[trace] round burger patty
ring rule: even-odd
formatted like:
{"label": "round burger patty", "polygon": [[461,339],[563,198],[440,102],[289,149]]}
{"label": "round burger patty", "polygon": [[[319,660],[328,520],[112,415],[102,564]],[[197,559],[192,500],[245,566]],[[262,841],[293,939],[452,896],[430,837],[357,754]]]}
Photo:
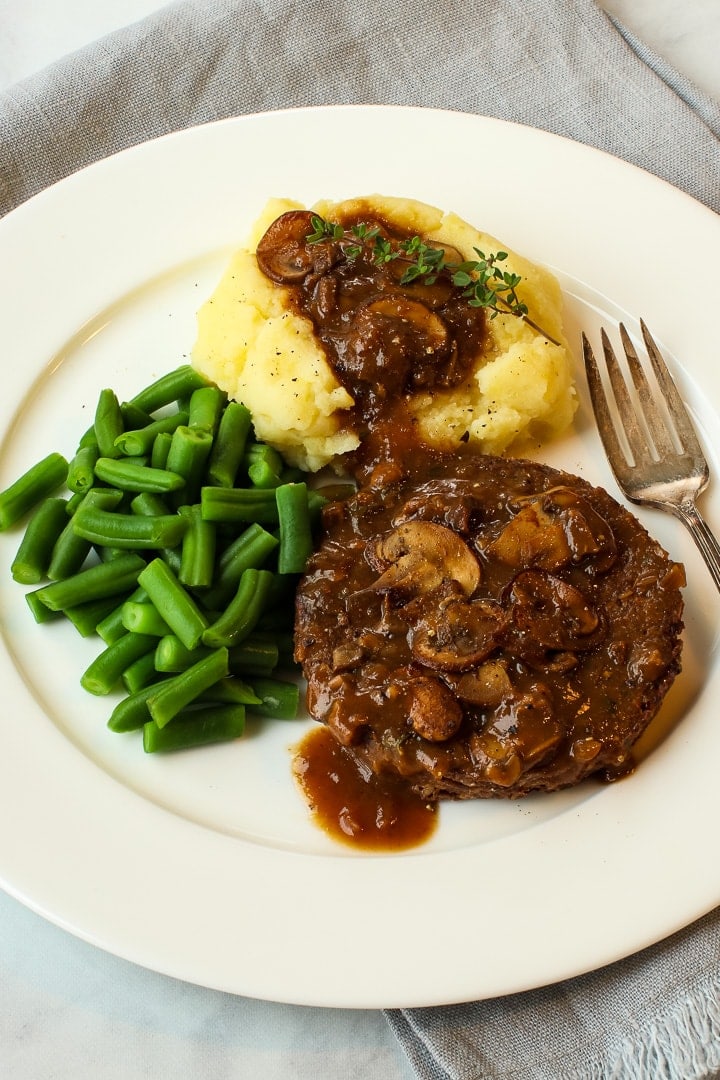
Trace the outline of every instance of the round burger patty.
{"label": "round burger patty", "polygon": [[530,461],[470,456],[461,459],[430,457],[395,482],[371,481],[346,502],[331,503],[324,512],[324,537],[298,588],[296,616],[296,655],[308,681],[308,710],[375,773],[402,777],[425,799],[515,796],[573,785],[593,773],[618,774],[628,767],[631,748],[656,713],[680,666],[684,573],[631,515],[605,492],[579,478]]}

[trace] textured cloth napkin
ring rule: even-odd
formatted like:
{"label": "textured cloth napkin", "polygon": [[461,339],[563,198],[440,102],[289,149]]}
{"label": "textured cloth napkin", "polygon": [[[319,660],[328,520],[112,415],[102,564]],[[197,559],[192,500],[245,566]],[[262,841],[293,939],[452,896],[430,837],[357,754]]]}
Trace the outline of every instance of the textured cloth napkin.
{"label": "textured cloth napkin", "polygon": [[[141,141],[194,124],[248,112],[321,104],[382,103],[447,108],[494,116],[544,128],[605,150],[659,175],[720,213],[720,105],[698,91],[588,0],[466,0],[462,3],[397,0],[193,0],[171,5],[0,95],[0,214],[90,162]],[[552,987],[487,1002],[390,1012],[387,1019],[422,1080],[610,1078],[621,1080],[688,1080],[720,1076],[720,914],[716,912],[665,942],[603,970]]]}
{"label": "textured cloth napkin", "polygon": [[350,103],[408,104],[476,112],[547,129],[603,149],[654,172],[720,212],[720,105],[699,93],[616,27],[590,0],[469,0],[432,3],[425,0],[193,0],[169,6],[0,95],[0,213],[78,168],[132,144],[194,124],[237,114],[297,106]]}

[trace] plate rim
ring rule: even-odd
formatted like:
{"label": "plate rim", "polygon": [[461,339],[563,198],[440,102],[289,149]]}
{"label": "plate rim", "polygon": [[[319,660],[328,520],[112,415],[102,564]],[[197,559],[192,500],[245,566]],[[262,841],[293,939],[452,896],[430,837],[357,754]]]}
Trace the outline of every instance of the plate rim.
{"label": "plate rim", "polygon": [[[131,906],[119,925],[103,925],[102,910],[88,921],[77,896],[67,882],[54,901],[40,879],[46,877],[13,846],[14,867],[9,876],[0,860],[0,878],[6,891],[53,922],[100,947],[156,971],[230,992],[303,1004],[358,1008],[433,1005],[500,995],[539,986],[588,971],[658,941],[702,915],[720,900],[720,878],[679,919],[649,921],[646,930],[618,937],[616,950],[587,951],[584,962],[568,957],[551,969],[532,963],[524,980],[515,973],[499,974],[488,984],[470,974],[450,981],[431,1001],[426,986],[419,990],[406,979],[385,980],[381,999],[366,980],[363,988],[346,987],[332,958],[319,958],[313,977],[328,980],[320,987],[296,982],[289,996],[283,990],[283,971],[270,964],[269,938],[253,949],[253,975],[228,972],[226,960],[212,951],[215,936],[206,932],[182,957],[172,955],[172,938],[161,945],[134,941],[132,915],[139,920],[143,909],[133,897],[125,897]],[[91,165],[39,193],[0,220],[0,249],[53,217],[58,203],[80,199],[88,184],[113,185],[115,169],[126,175],[131,163],[169,153],[182,157],[192,140],[223,140],[224,134],[266,125],[278,127],[304,119],[316,122],[331,115],[333,124],[350,115],[372,128],[371,118],[382,115],[391,125],[393,118],[455,125],[503,134],[501,141],[518,139],[562,148],[561,158],[587,155],[599,173],[633,177],[630,187],[651,191],[650,201],[675,202],[704,229],[709,220],[720,236],[720,218],[690,196],[649,173],[606,153],[562,136],[502,120],[446,110],[401,106],[348,105],[279,110],[245,117],[232,117],[189,128],[131,147]],[[105,815],[111,810],[115,830],[120,822],[135,835],[143,836],[150,822],[154,835],[141,863],[137,855],[128,861],[140,876],[164,852],[171,877],[182,881],[183,861],[165,847],[181,834],[200,836],[202,871],[232,891],[238,884],[230,873],[239,844],[255,875],[268,875],[276,886],[288,864],[300,858],[313,864],[314,880],[327,889],[354,888],[366,898],[386,888],[386,858],[350,859],[270,851],[184,821],[179,830],[177,817],[142,800],[114,781],[82,759],[55,728],[49,737],[48,754],[78,786],[78,799],[66,808],[77,825],[82,821],[88,795],[101,801]],[[577,837],[567,837],[557,822],[544,827],[538,851],[529,853],[515,838],[502,840],[506,857],[512,858],[520,846],[527,862],[517,884],[535,885],[535,918],[550,917],[553,895],[537,885],[537,875],[543,863],[554,863],[547,847],[556,844],[555,861],[563,851],[561,862],[581,849]],[[427,859],[438,860],[443,871],[451,877],[462,872],[463,852],[416,853],[398,858],[405,896],[422,891]],[[257,903],[262,903],[289,943],[304,919],[313,919],[316,896],[295,895],[291,928],[286,925],[285,899],[262,887]],[[94,851],[103,880],[118,882],[117,869],[102,851],[101,822],[85,823],[84,843]],[[646,819],[641,797],[646,785],[642,782],[631,796],[620,799],[629,823],[638,830]],[[522,922],[523,904],[509,901],[498,882],[485,884],[489,900],[506,902],[509,913]],[[44,336],[41,328],[32,333],[32,348],[39,354],[51,337],[61,337],[72,329],[63,323]],[[42,819],[28,796],[23,807],[36,841],[44,836]],[[61,852],[47,850],[46,871],[59,873]],[[660,335],[679,351],[679,339],[668,320]],[[579,882],[568,890],[565,903],[579,902],[583,894]],[[173,890],[158,886],[157,902],[172,904]],[[590,820],[583,842],[591,838],[603,845]],[[49,240],[67,254],[68,238],[55,237]],[[50,761],[41,762],[46,783],[51,783]],[[108,284],[109,291],[122,286],[122,276]],[[359,951],[350,958],[356,966],[363,962]],[[0,852],[7,854],[7,843],[0,839]],[[1,670],[10,678],[4,655]],[[337,937],[340,928],[334,922],[330,928]],[[629,882],[635,879],[630,867],[626,867]],[[621,273],[618,290],[628,278]],[[12,788],[17,791],[19,777],[15,777]],[[708,802],[705,810],[709,813],[715,804]],[[709,379],[715,391],[718,379]],[[82,232],[75,243],[84,243]],[[3,766],[0,776],[9,777]],[[462,909],[467,918],[467,902]]]}

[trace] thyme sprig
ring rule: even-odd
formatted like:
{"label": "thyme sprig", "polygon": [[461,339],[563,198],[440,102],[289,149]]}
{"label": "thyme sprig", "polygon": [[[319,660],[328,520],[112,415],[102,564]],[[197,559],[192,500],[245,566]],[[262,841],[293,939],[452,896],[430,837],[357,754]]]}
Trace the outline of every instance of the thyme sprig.
{"label": "thyme sprig", "polygon": [[442,272],[446,272],[470,306],[486,308],[492,320],[499,314],[508,314],[520,318],[554,344],[560,343],[529,317],[528,307],[518,296],[517,289],[522,280],[521,276],[503,269],[501,265],[509,256],[504,250],[487,254],[477,248],[473,249],[477,258],[458,263],[446,262],[444,247],[428,244],[416,235],[394,243],[382,234],[379,227],[358,223],[348,230],[317,215],[312,215],[311,222],[313,230],[306,238],[308,243],[313,244],[328,241],[340,242],[345,259],[353,261],[366,252],[378,266],[397,260],[407,264],[399,282],[404,285],[417,281],[432,285]]}

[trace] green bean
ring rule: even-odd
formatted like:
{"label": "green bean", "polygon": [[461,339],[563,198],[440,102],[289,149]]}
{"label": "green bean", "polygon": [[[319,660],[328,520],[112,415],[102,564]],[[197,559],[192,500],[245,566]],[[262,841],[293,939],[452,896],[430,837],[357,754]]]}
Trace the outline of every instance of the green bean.
{"label": "green bean", "polygon": [[115,706],[108,720],[107,725],[110,730],[117,733],[123,733],[141,729],[145,723],[151,719],[147,703],[148,698],[164,683],[162,681],[150,684],[122,699]]}
{"label": "green bean", "polygon": [[218,648],[183,672],[160,684],[156,692],[146,700],[151,717],[161,729],[166,726],[174,717],[213,685],[228,675],[228,649]]}
{"label": "green bean", "polygon": [[122,623],[127,631],[152,636],[156,638],[162,638],[170,633],[170,629],[165,621],[151,602],[146,602],[127,600],[122,607]]}
{"label": "green bean", "polygon": [[153,422],[153,417],[146,411],[131,402],[122,402],[120,406],[120,410],[123,421],[124,430],[141,429]]}
{"label": "green bean", "polygon": [[122,683],[129,694],[133,694],[147,686],[156,683],[160,677],[155,667],[154,660],[154,650],[150,650],[129,665],[122,673]]}
{"label": "green bean", "polygon": [[304,480],[306,475],[301,468],[294,467],[284,467],[282,472],[281,477],[283,483],[300,482]]}
{"label": "green bean", "polygon": [[235,576],[235,586],[243,570],[249,567],[260,569],[269,557],[277,548],[279,544],[279,538],[262,527],[259,523],[253,522],[246,527],[239,535],[234,538],[222,552],[218,560],[218,572],[222,575],[232,572]]}
{"label": "green bean", "polygon": [[97,632],[97,626],[110,615],[116,606],[116,597],[112,596],[84,603],[65,609],[64,614],[73,624],[82,637],[88,637]]}
{"label": "green bean", "polygon": [[161,434],[172,434],[179,425],[188,423],[188,411],[179,411],[130,430],[125,430],[116,440],[116,445],[123,455],[133,456],[151,454],[156,437]]}
{"label": "green bean", "polygon": [[[278,646],[268,637],[251,634],[243,641],[229,649],[229,670],[232,675],[254,675],[269,676],[278,664],[279,654]],[[157,670],[167,673],[176,673],[185,670],[198,660],[209,654],[213,650],[201,645],[189,650],[175,635],[169,634],[159,640],[155,652],[155,663]]]}
{"label": "green bean", "polygon": [[37,594],[42,590],[36,590],[25,594],[25,600],[33,616],[36,623],[40,624],[57,619],[62,618],[63,612],[59,610],[53,611],[46,607]]}
{"label": "green bean", "polygon": [[145,589],[158,611],[185,646],[191,649],[198,645],[208,624],[207,618],[167,564],[157,557],[145,567],[138,579],[139,584]]}
{"label": "green bean", "polygon": [[240,642],[252,632],[264,609],[273,574],[267,570],[248,568],[242,574],[236,594],[220,617],[205,630],[202,636],[202,643],[209,647],[231,646]]}
{"label": "green bean", "polygon": [[[289,469],[275,448],[254,440],[250,412],[187,365],[162,377],[121,405],[112,389],[100,391],[92,427],[85,432],[69,465],[62,455],[51,455],[36,467],[60,465],[50,487],[37,486],[17,503],[17,484],[0,495],[0,528],[8,527],[35,505],[47,501],[29,523],[12,567],[13,577],[34,586],[53,573],[64,574],[25,596],[36,622],[66,615],[82,636],[98,635],[106,646],[81,675],[81,685],[93,694],[107,694],[121,682],[128,695],[114,707],[107,726],[114,731],[142,730],[147,753],[238,737],[244,729],[246,707],[261,716],[289,717],[298,711],[299,687],[273,677],[278,665],[292,662],[293,577],[303,570],[312,542],[311,529],[327,497],[306,488],[301,471]],[[47,498],[65,480],[72,494],[68,500]],[[93,544],[100,562],[83,570]],[[158,553],[146,565],[147,551]]]}
{"label": "green bean", "polygon": [[194,391],[190,397],[188,426],[192,428],[198,428],[206,431],[214,438],[218,428],[223,409],[227,401],[227,395],[216,386],[205,386]]}
{"label": "green bean", "polygon": [[244,463],[248,478],[253,486],[261,488],[277,488],[283,481],[284,463],[282,457],[275,448],[263,443],[252,443],[245,454]]}
{"label": "green bean", "polygon": [[[307,494],[308,510],[311,522],[315,522],[319,519],[322,509],[327,505],[330,500],[326,495],[323,495],[321,490],[315,489],[310,489]],[[351,490],[355,490],[353,487]]]}
{"label": "green bean", "polygon": [[160,516],[170,515],[172,512],[167,503],[160,494],[151,492],[140,492],[131,501],[130,508],[133,513],[139,516]]}
{"label": "green bean", "polygon": [[135,602],[149,601],[148,595],[142,587],[138,587],[120,600],[115,597],[115,607],[97,623],[96,631],[106,645],[110,645],[124,635],[126,629],[122,621],[124,605],[127,600],[131,600]]}
{"label": "green bean", "polygon": [[105,388],[100,392],[95,413],[94,430],[100,457],[119,457],[120,453],[115,444],[117,438],[125,428],[120,407],[116,394],[112,389]]}
{"label": "green bean", "polygon": [[264,525],[272,525],[278,523],[278,511],[274,489],[234,488],[207,486],[202,488],[200,500],[203,518],[210,521],[233,523],[249,523],[254,522]]}
{"label": "green bean", "polygon": [[179,716],[173,723],[166,727],[161,727],[152,720],[143,727],[143,748],[146,753],[152,753],[174,751],[233,740],[243,735],[245,724],[245,711],[243,705],[227,705],[195,709]]}
{"label": "green bean", "polygon": [[208,703],[221,704],[261,705],[263,700],[256,695],[251,686],[235,676],[230,675],[226,678],[220,680],[207,690],[202,693],[196,701],[200,704]]}
{"label": "green bean", "polygon": [[255,460],[265,460],[279,474],[286,467],[282,456],[276,448],[267,443],[257,440],[251,442],[245,449],[246,466]]}
{"label": "green bean", "polygon": [[133,553],[128,553],[121,558],[84,569],[66,579],[49,584],[36,591],[35,595],[51,610],[63,611],[70,607],[74,607],[81,603],[114,595],[118,595],[131,589],[136,583],[145,563],[141,557]]}
{"label": "green bean", "polygon": [[95,481],[94,465],[99,455],[97,444],[79,448],[68,467],[67,480],[67,486],[71,491],[85,493],[92,487]]}
{"label": "green bean", "polygon": [[204,596],[204,603],[209,608],[224,608],[236,590],[244,570],[250,567],[260,569],[279,544],[279,540],[257,523],[253,523],[231,542],[218,558],[213,586]]}
{"label": "green bean", "polygon": [[305,482],[280,485],[275,492],[277,504],[280,532],[280,544],[278,556],[278,573],[283,574],[302,573],[313,548],[307,487]]}
{"label": "green bean", "polygon": [[60,453],[51,453],[34,465],[7,488],[0,493],[0,531],[7,529],[61,486],[67,480],[68,462]]}
{"label": "green bean", "polygon": [[78,450],[88,447],[92,447],[99,451],[97,439],[95,432],[94,424],[87,429],[81,437],[78,443],[77,450]]}
{"label": "green bean", "polygon": [[181,507],[178,512],[188,520],[188,527],[182,542],[181,561],[178,576],[181,583],[189,587],[206,588],[212,584],[215,568],[216,530],[214,523],[203,520],[200,505],[196,505]]}
{"label": "green bean", "polygon": [[[133,513],[142,516],[154,516],[161,517],[172,513],[166,503],[160,495],[148,492],[142,492],[135,496],[130,503],[130,508]],[[159,548],[159,554],[170,567],[176,575],[179,573],[181,564],[181,549],[177,544],[175,547]]]}
{"label": "green bean", "polygon": [[134,456],[126,455],[119,459],[103,459],[104,462],[111,461],[115,462],[116,467],[127,466],[140,466],[146,468],[150,466],[150,455],[138,455]]}
{"label": "green bean", "polygon": [[58,537],[53,550],[51,561],[48,567],[47,576],[50,580],[61,580],[69,577],[78,572],[84,564],[92,546],[91,542],[85,538],[78,535],[73,526],[73,519],[71,517]]}
{"label": "green bean", "polygon": [[99,457],[95,466],[95,475],[104,482],[125,491],[163,493],[175,491],[183,487],[185,482],[182,476],[170,470],[161,470],[145,465],[131,463],[128,458],[116,459]]}
{"label": "green bean", "polygon": [[187,528],[187,522],[177,514],[158,516],[142,516],[131,514],[112,513],[99,509],[81,507],[73,517],[73,526],[78,534],[96,544],[133,550],[173,548],[179,544]]}
{"label": "green bean", "polygon": [[185,670],[198,660],[203,658],[211,653],[212,649],[199,646],[189,648],[183,644],[175,634],[167,634],[158,641],[155,652],[155,664],[158,671],[169,673],[177,673]]}
{"label": "green bean", "polygon": [[102,545],[96,545],[95,548],[99,558],[103,562],[109,562],[125,554],[126,549],[118,548],[113,548]]}
{"label": "green bean", "polygon": [[[74,523],[75,515],[67,521],[54,546],[46,575],[52,580],[65,579],[78,572],[84,563],[92,546],[90,540],[77,534]],[[112,509],[118,505],[122,497],[122,493],[116,489],[106,488],[90,488],[83,498],[82,506],[108,510]]]}
{"label": "green bean", "polygon": [[35,511],[27,526],[11,567],[12,576],[15,581],[22,584],[31,585],[40,583],[46,575],[56,540],[67,524],[66,500],[59,498],[46,498]]}
{"label": "green bean", "polygon": [[68,517],[72,517],[81,505],[87,493],[88,492],[74,492],[67,501],[66,506],[66,512]]}
{"label": "green bean", "polygon": [[296,683],[283,680],[258,678],[252,680],[252,689],[261,700],[263,704],[252,707],[254,713],[266,717],[278,719],[291,719],[296,718],[300,701],[300,688]]}
{"label": "green bean", "polygon": [[255,646],[260,651],[263,647],[274,651],[277,657],[276,665],[290,666],[294,664],[294,636],[292,629],[267,631],[264,627],[262,618],[252,636]]}
{"label": "green bean", "polygon": [[177,546],[173,548],[163,548],[159,550],[159,555],[168,566],[172,570],[176,577],[179,575],[181,566],[181,547]]}
{"label": "green bean", "polygon": [[279,650],[277,644],[273,641],[253,633],[230,649],[230,670],[232,675],[257,676],[269,676],[277,666],[279,661]]}
{"label": "green bean", "polygon": [[157,639],[148,635],[127,633],[112,644],[106,647],[92,662],[81,677],[80,682],[84,689],[95,695],[105,695],[111,692],[120,680],[124,671],[136,660],[154,649]]}
{"label": "green bean", "polygon": [[150,465],[154,468],[166,468],[170,449],[172,442],[172,434],[168,432],[161,432],[156,437],[152,445]]}
{"label": "green bean", "polygon": [[207,460],[211,450],[213,439],[210,433],[200,428],[192,428],[186,425],[181,425],[174,432],[167,460],[167,469],[176,472],[184,478],[185,484],[182,494],[184,504],[191,504],[198,500]]}
{"label": "green bean", "polygon": [[245,406],[238,402],[230,401],[222,414],[207,466],[206,475],[208,485],[232,488],[235,483],[237,474],[244,455],[246,443],[251,427],[251,414]]}
{"label": "green bean", "polygon": [[208,385],[207,380],[197,371],[189,365],[183,365],[172,371],[162,376],[131,398],[131,403],[148,413],[152,413],[161,408],[190,395],[195,389]]}
{"label": "green bean", "polygon": [[265,459],[258,459],[250,464],[248,470],[248,477],[254,487],[262,489],[269,489],[276,488],[283,482],[280,475],[274,471],[271,465]]}

